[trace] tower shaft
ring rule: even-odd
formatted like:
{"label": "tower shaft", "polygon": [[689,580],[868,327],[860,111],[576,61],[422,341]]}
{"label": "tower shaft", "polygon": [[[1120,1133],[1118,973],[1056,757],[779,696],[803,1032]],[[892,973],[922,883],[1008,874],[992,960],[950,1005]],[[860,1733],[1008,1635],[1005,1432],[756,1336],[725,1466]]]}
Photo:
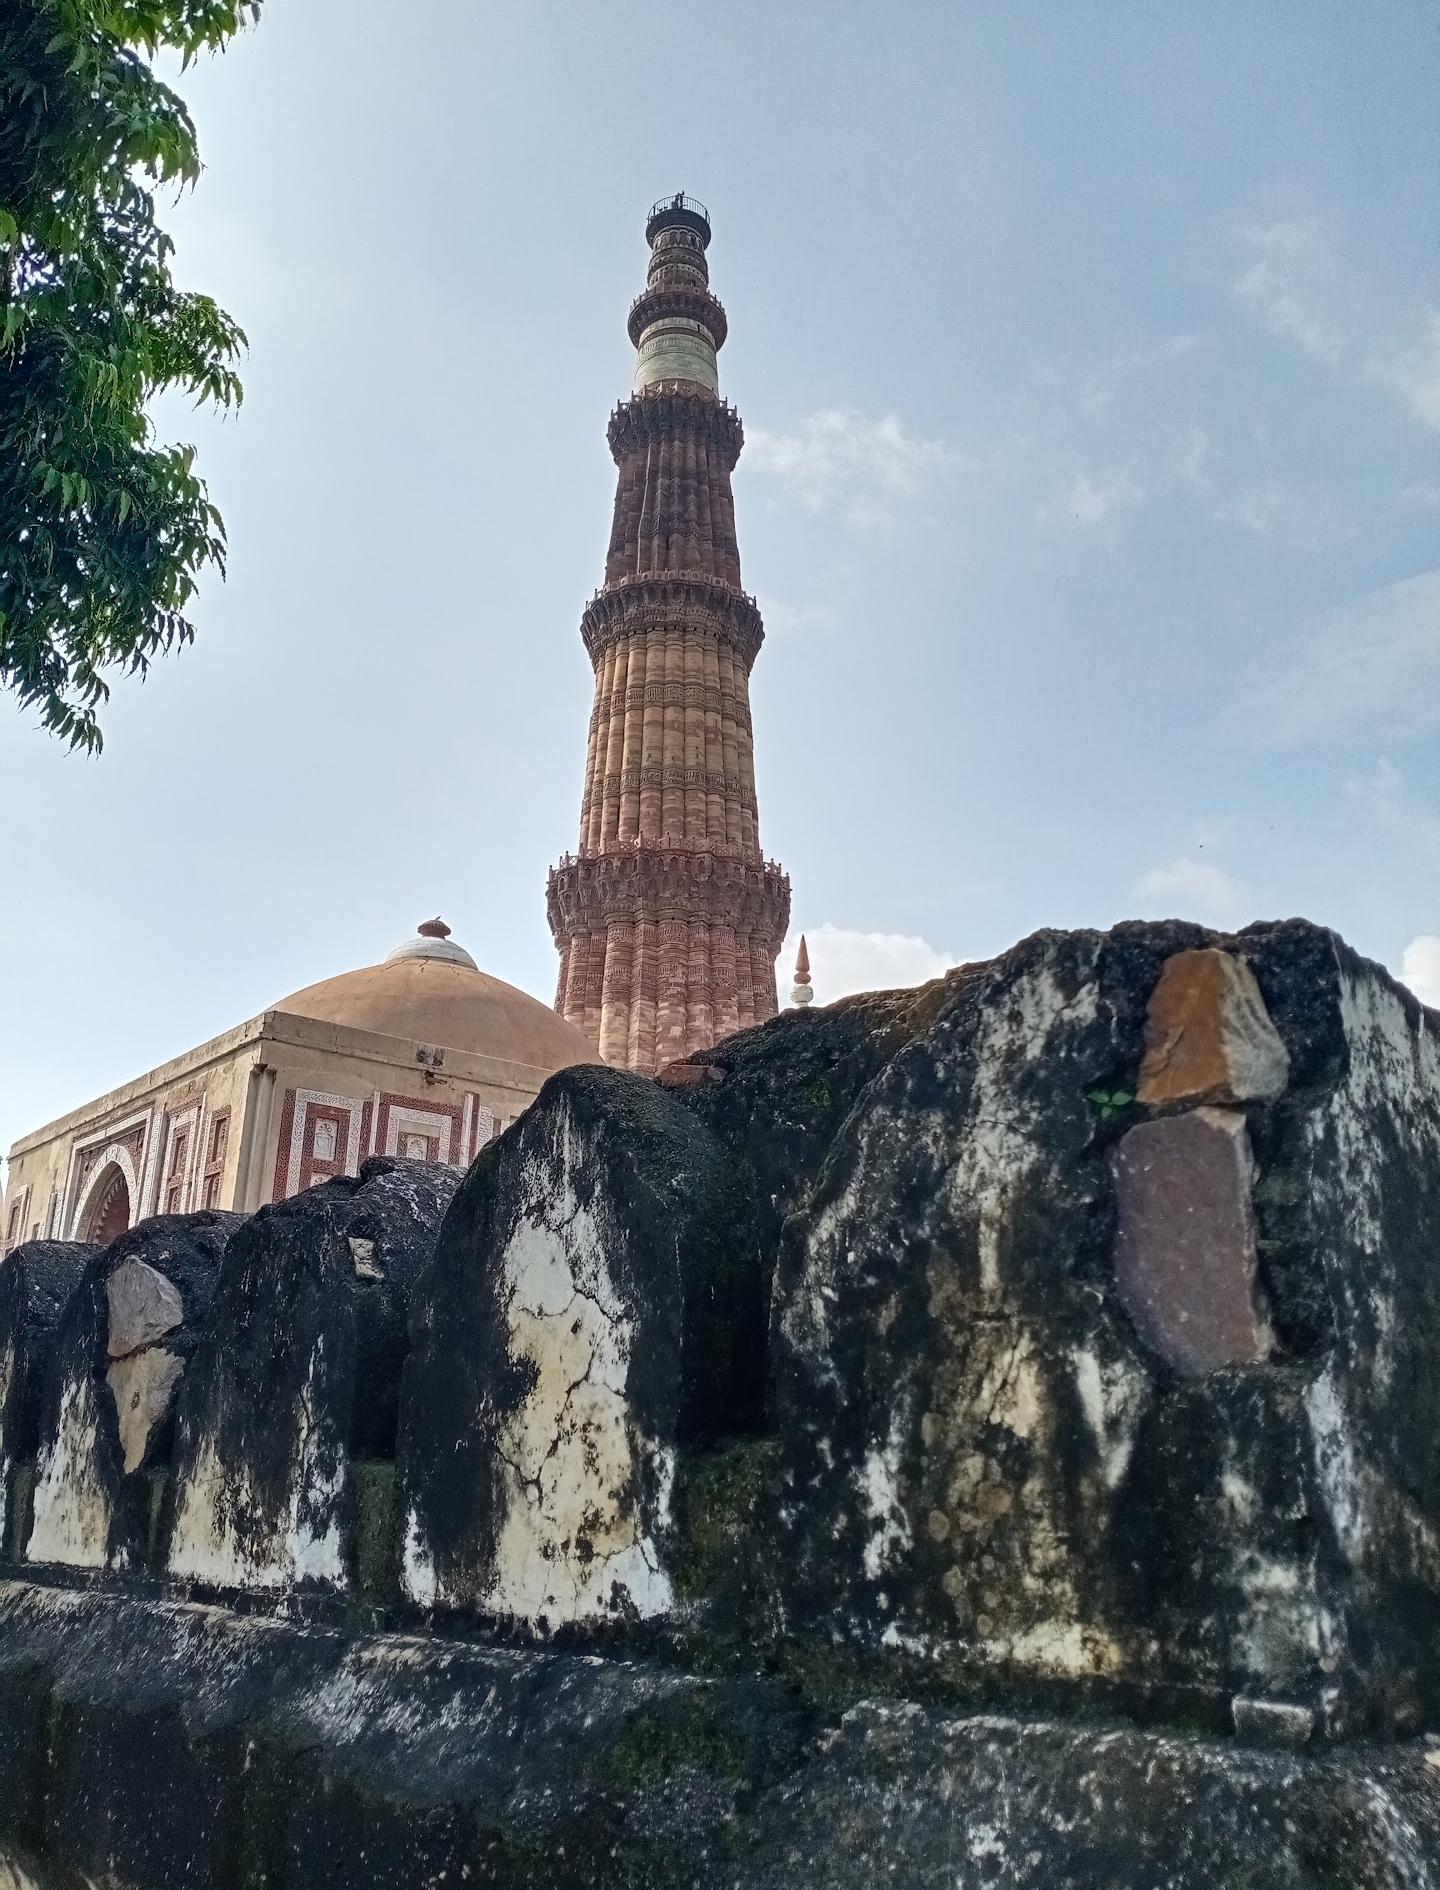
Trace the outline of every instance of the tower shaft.
{"label": "tower shaft", "polygon": [[628,330],[637,350],[632,396],[613,412],[607,433],[618,476],[604,583],[584,612],[580,629],[596,675],[577,849],[550,872],[547,913],[561,961],[556,1009],[592,1037],[604,1061],[647,1073],[776,1013],[775,961],[789,921],[789,880],[760,850],[749,698],[749,674],[764,636],[760,612],[742,588],[730,479],[744,439],[739,417],[719,398],[716,354],[726,335],[726,315],[708,286],[709,219],[688,199],[656,205],[646,226],[651,256],[646,289],[632,306]]}

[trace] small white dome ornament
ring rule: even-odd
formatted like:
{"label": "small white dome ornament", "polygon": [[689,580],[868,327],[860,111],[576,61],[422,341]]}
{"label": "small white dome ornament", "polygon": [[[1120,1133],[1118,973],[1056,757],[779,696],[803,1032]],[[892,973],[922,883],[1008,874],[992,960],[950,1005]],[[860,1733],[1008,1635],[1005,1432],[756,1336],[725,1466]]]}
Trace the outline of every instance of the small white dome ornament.
{"label": "small white dome ornament", "polygon": [[803,934],[800,940],[794,974],[794,982],[790,995],[792,1004],[798,1008],[809,1006],[813,1001],[814,994],[810,979],[810,965],[806,940]]}
{"label": "small white dome ornament", "polygon": [[386,958],[387,963],[409,959],[440,961],[460,965],[471,970],[479,969],[471,954],[450,938],[451,928],[439,917],[422,922],[418,927],[416,935],[391,951]]}

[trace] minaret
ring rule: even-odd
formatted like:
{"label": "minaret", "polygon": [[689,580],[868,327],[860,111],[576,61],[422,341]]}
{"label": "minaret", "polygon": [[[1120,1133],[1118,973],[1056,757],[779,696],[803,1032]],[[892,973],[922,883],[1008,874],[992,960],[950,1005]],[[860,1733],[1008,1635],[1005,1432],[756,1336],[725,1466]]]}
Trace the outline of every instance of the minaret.
{"label": "minaret", "polygon": [[631,306],[628,328],[637,355],[631,397],[611,415],[607,437],[619,473],[604,583],[583,613],[581,632],[596,675],[577,848],[549,874],[547,914],[561,960],[556,1008],[595,1041],[603,1061],[648,1073],[777,1012],[775,962],[788,926],[790,880],[759,848],[748,679],[764,635],[759,610],[741,586],[730,478],[744,439],[740,419],[719,397],[716,355],[728,331],[724,309],[708,289],[709,214],[682,194],[654,206],[645,227],[651,254],[646,288]]}

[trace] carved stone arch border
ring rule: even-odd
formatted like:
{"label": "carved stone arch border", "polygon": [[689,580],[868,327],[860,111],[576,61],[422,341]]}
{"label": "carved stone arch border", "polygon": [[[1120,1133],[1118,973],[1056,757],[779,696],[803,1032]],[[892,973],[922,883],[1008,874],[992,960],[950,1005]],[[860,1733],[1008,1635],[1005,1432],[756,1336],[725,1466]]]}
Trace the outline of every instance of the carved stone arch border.
{"label": "carved stone arch border", "polygon": [[139,1180],[130,1152],[118,1142],[111,1142],[102,1152],[77,1200],[71,1219],[70,1238],[75,1241],[84,1238],[82,1231],[99,1197],[103,1183],[107,1182],[109,1168],[114,1165],[120,1172],[127,1186],[131,1207],[132,1226],[140,1214]]}
{"label": "carved stone arch border", "polygon": [[[138,1169],[141,1191],[132,1195],[134,1218],[138,1221],[154,1211],[152,1199],[156,1153],[154,1128],[158,1110],[152,1105],[82,1136],[71,1145],[56,1223],[58,1238],[76,1238],[72,1230],[79,1225],[81,1196],[88,1196],[92,1180],[116,1143],[136,1144],[134,1155],[129,1155],[130,1171]],[[81,1174],[87,1159],[98,1148],[101,1152],[94,1166],[88,1167],[82,1183]],[[127,1186],[133,1186],[127,1170]]]}

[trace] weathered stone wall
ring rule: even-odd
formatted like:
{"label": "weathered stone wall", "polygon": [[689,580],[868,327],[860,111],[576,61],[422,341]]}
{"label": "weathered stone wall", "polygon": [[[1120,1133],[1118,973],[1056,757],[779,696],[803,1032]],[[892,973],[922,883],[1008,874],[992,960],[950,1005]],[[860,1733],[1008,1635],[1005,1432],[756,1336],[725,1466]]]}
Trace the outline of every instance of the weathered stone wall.
{"label": "weathered stone wall", "polygon": [[1440,1306],[1430,1274],[1440,1198],[1440,1069],[1431,1014],[1330,934],[1297,921],[1222,937],[1174,924],[1046,934],[923,988],[776,1019],[652,1080],[601,1067],[562,1072],[451,1194],[442,1171],[386,1160],[239,1223],[209,1215],[146,1223],[100,1254],[66,1256],[73,1290],[36,1313],[35,1277],[0,1268],[0,1354],[26,1360],[0,1384],[10,1584],[0,1584],[0,1839],[26,1867],[123,1885],[396,1882],[707,1884],[966,1885],[1440,1885],[1440,1777],[1420,1736],[1440,1730],[1440,1480],[1431,1449],[1440,1400]]}

